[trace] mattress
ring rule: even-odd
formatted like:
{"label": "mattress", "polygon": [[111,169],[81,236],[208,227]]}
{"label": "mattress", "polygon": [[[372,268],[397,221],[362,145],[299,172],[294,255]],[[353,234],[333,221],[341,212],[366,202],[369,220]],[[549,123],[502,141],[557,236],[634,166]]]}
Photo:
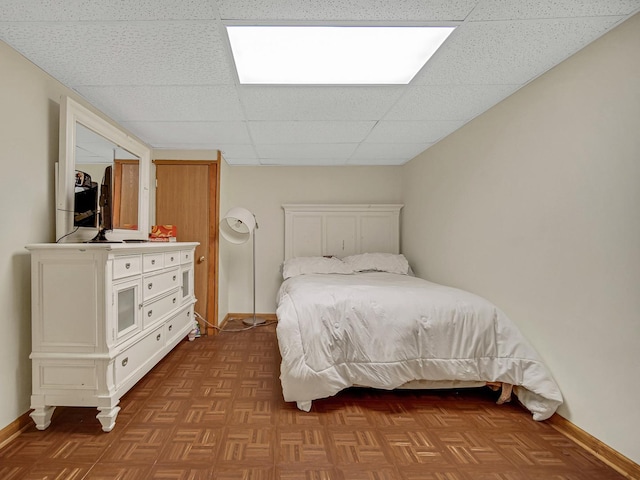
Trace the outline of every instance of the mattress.
{"label": "mattress", "polygon": [[344,389],[355,385],[384,389],[395,389],[411,382],[426,381],[436,385],[477,384],[484,382],[501,382],[513,384],[518,400],[532,413],[534,420],[543,420],[551,416],[562,402],[560,390],[538,354],[512,321],[490,301],[469,292],[441,285],[411,276],[382,272],[366,272],[354,274],[312,274],[295,276],[284,281],[278,293],[277,334],[281,357],[281,382],[285,401],[295,402],[304,410],[310,409],[312,401],[334,395]]}

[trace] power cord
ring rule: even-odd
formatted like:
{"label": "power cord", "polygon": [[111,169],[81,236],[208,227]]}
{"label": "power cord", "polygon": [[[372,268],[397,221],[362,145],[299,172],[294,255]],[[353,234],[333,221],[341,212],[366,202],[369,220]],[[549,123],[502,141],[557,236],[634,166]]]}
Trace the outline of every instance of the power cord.
{"label": "power cord", "polygon": [[262,327],[274,324],[278,322],[273,321],[269,322],[266,322],[262,324],[252,325],[243,328],[237,329],[232,329],[222,328],[218,326],[214,325],[209,322],[197,312],[194,312],[196,317],[201,320],[207,325],[217,330],[222,333],[225,332],[242,332],[250,330],[258,327]]}
{"label": "power cord", "polygon": [[79,226],[76,226],[74,230],[64,235],[56,240],[56,243],[58,243],[64,238],[76,232],[79,228]]}

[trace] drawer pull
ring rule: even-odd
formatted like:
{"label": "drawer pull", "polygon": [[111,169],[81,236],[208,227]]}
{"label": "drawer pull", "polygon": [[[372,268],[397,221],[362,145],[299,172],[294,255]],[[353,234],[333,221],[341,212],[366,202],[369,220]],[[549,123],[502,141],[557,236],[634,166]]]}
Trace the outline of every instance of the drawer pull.
{"label": "drawer pull", "polygon": [[189,253],[188,255],[187,253],[185,256],[186,259],[189,259],[190,257]]}
{"label": "drawer pull", "polygon": [[169,325],[168,327],[168,331],[172,331],[172,325]]}
{"label": "drawer pull", "polygon": [[172,255],[170,258],[171,263],[172,262],[174,261],[174,257]]}
{"label": "drawer pull", "polygon": [[172,281],[176,281],[177,277],[178,276],[174,275],[173,274]]}
{"label": "drawer pull", "polygon": [[128,357],[127,357],[123,359],[121,363],[123,368],[124,367],[128,364]]}
{"label": "drawer pull", "polygon": [[187,312],[187,317],[190,317],[190,311]]}
{"label": "drawer pull", "polygon": [[149,283],[148,286],[148,288],[150,291],[153,287],[153,283]]}
{"label": "drawer pull", "polygon": [[125,265],[125,269],[130,269],[131,265],[130,263],[126,263]]}
{"label": "drawer pull", "polygon": [[160,341],[161,337],[161,334],[158,334],[156,338],[157,341]]}
{"label": "drawer pull", "polygon": [[177,299],[176,298],[175,296],[172,301],[175,305]]}
{"label": "drawer pull", "polygon": [[152,265],[155,265],[156,261],[155,259],[152,259],[151,262]]}
{"label": "drawer pull", "polygon": [[152,310],[149,310],[147,315],[149,316],[147,317],[151,317],[152,315]]}

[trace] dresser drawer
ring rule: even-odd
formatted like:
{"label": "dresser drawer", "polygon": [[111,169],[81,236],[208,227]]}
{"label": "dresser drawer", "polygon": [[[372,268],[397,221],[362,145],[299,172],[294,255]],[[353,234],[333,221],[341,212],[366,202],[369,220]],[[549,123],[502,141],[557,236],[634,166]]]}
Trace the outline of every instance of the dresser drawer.
{"label": "dresser drawer", "polygon": [[163,349],[165,343],[164,326],[161,326],[146,336],[140,341],[131,346],[117,356],[115,360],[115,378],[116,388],[142,368],[155,355]]}
{"label": "dresser drawer", "polygon": [[193,257],[194,253],[192,250],[184,250],[180,252],[181,258],[181,263],[183,264],[190,263],[193,261]]}
{"label": "dresser drawer", "polygon": [[113,280],[139,274],[142,272],[142,261],[140,255],[134,255],[130,256],[119,256],[114,258],[113,263]]}
{"label": "dresser drawer", "polygon": [[176,266],[180,264],[181,260],[181,252],[179,251],[175,251],[171,252],[166,252],[164,255],[164,266],[167,267]]}
{"label": "dresser drawer", "polygon": [[180,276],[179,269],[175,269],[168,271],[156,274],[143,276],[143,301],[146,301],[154,297],[178,287],[180,284]]}
{"label": "dresser drawer", "polygon": [[149,253],[143,255],[143,271],[146,272],[158,270],[164,267],[164,253]]}
{"label": "dresser drawer", "polygon": [[168,321],[165,323],[166,333],[166,343],[168,344],[174,341],[176,337],[181,335],[183,336],[187,334],[191,329],[195,328],[195,323],[193,319],[193,308],[191,307],[181,311]]}
{"label": "dresser drawer", "polygon": [[145,329],[164,317],[180,305],[180,301],[179,290],[175,290],[172,294],[158,298],[150,303],[143,306],[143,316],[142,320],[143,324],[143,329]]}

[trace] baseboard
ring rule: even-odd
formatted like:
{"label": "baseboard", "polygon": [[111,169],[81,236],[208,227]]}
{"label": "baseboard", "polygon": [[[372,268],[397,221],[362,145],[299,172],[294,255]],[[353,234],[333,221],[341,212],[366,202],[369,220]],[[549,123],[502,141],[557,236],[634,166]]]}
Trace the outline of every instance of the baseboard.
{"label": "baseboard", "polygon": [[640,480],[640,466],[634,462],[567,420],[555,413],[547,422],[554,428],[581,446],[599,459],[613,468],[628,479],[633,480]]}
{"label": "baseboard", "polygon": [[30,410],[22,415],[17,419],[5,427],[0,431],[0,448],[2,448],[11,441],[30,425],[34,423],[29,416]]}

